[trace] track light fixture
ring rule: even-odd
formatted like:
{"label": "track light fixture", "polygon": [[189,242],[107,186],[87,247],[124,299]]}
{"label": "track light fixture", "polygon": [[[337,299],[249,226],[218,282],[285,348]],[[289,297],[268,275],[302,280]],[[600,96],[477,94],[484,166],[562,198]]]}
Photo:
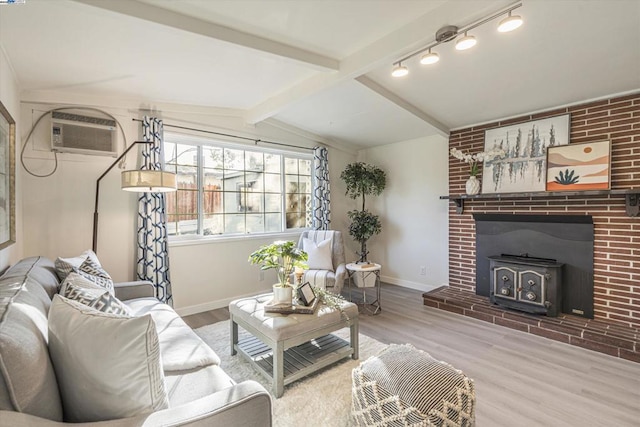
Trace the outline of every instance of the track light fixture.
{"label": "track light fixture", "polygon": [[395,77],[401,77],[405,76],[409,73],[408,68],[404,66],[399,62],[398,62],[394,68],[392,72],[392,76]]}
{"label": "track light fixture", "polygon": [[428,65],[437,63],[440,59],[438,53],[432,52],[431,53],[431,49],[429,49],[428,53],[422,56],[420,60],[420,63],[424,65]]}
{"label": "track light fixture", "polygon": [[477,43],[476,37],[467,35],[467,32],[465,32],[463,37],[461,38],[457,41],[455,46],[456,50],[466,50],[474,47]]}
{"label": "track light fixture", "polygon": [[468,32],[503,15],[508,15],[501,20],[498,26],[498,31],[502,33],[511,31],[517,29],[522,25],[523,21],[522,17],[518,15],[512,15],[512,11],[522,6],[522,1],[518,1],[510,5],[472,23],[460,28],[452,25],[448,25],[441,28],[436,32],[435,41],[425,47],[413,52],[393,63],[392,77],[399,77],[406,76],[409,72],[408,68],[401,64],[417,55],[423,54],[420,59],[420,63],[425,65],[437,63],[440,58],[437,52],[432,52],[432,49],[443,43],[458,39],[455,44],[456,50],[466,50],[476,45],[477,41],[476,37],[468,34]]}
{"label": "track light fixture", "polygon": [[512,11],[509,11],[508,16],[502,20],[499,24],[498,29],[499,32],[509,32],[514,30],[518,28],[522,25],[523,21],[520,15],[512,15]]}

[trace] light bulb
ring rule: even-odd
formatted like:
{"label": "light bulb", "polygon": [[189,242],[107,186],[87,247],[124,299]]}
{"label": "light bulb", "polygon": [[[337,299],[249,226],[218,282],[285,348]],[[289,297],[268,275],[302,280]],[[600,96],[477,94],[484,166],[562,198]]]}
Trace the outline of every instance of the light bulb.
{"label": "light bulb", "polygon": [[434,64],[438,62],[440,58],[439,57],[438,53],[432,53],[430,48],[428,52],[428,53],[422,56],[420,60],[420,63],[424,65]]}
{"label": "light bulb", "polygon": [[392,76],[395,77],[401,77],[406,76],[409,72],[408,68],[399,63],[393,68],[392,72]]}
{"label": "light bulb", "polygon": [[465,33],[464,37],[463,37],[457,41],[455,46],[456,50],[465,50],[470,48],[476,45],[477,41],[475,37],[473,36],[468,36],[466,32]]}
{"label": "light bulb", "polygon": [[520,27],[523,23],[521,16],[517,15],[512,16],[510,11],[509,15],[500,22],[498,28],[498,32],[509,32],[516,29]]}

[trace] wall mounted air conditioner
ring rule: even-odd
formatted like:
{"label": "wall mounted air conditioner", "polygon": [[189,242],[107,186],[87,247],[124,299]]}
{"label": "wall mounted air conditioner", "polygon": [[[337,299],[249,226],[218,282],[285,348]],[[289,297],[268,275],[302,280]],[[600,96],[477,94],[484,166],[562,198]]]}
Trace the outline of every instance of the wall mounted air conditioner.
{"label": "wall mounted air conditioner", "polygon": [[112,156],[116,158],[117,154],[116,122],[114,120],[60,112],[52,112],[52,130],[51,147],[53,151],[60,152],[83,154]]}

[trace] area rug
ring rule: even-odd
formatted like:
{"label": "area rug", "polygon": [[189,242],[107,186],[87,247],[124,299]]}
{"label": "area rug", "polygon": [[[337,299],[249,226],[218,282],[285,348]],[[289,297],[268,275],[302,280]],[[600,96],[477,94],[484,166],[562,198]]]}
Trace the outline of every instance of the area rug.
{"label": "area rug", "polygon": [[[360,333],[359,360],[345,359],[314,374],[286,386],[282,397],[278,399],[272,398],[274,426],[280,427],[351,426],[350,412],[351,402],[351,371],[362,361],[381,352],[386,345]],[[217,353],[221,360],[221,366],[229,376],[238,382],[246,380],[255,380],[271,390],[270,384],[246,361],[238,355],[231,357],[229,346],[229,321],[225,321],[195,329],[196,333]],[[349,329],[345,328],[333,333],[344,339],[349,340]],[[240,328],[240,338],[247,333]]]}

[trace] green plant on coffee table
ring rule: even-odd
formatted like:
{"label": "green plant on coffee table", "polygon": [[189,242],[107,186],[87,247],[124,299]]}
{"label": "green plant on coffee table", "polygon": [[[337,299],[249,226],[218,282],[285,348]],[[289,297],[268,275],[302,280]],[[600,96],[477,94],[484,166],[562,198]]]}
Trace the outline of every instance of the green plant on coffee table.
{"label": "green plant on coffee table", "polygon": [[291,286],[288,280],[295,267],[308,268],[306,263],[308,256],[306,252],[296,246],[296,243],[292,241],[284,241],[276,241],[270,244],[261,246],[258,250],[254,251],[249,257],[250,264],[257,264],[261,265],[261,270],[277,269],[278,285],[282,287]]}

